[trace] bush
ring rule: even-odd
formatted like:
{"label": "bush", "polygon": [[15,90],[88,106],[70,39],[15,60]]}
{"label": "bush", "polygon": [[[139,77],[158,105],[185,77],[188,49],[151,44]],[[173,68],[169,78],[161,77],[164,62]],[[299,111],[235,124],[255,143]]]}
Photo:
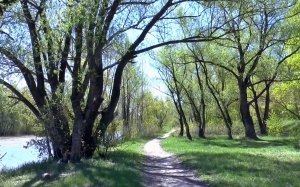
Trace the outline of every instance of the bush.
{"label": "bush", "polygon": [[271,113],[269,119],[267,120],[268,130],[268,134],[272,136],[282,136],[284,133],[284,126],[283,124],[284,120],[276,115],[275,113]]}
{"label": "bush", "polygon": [[115,148],[123,142],[123,134],[122,136],[120,127],[122,123],[122,120],[114,120],[110,126],[108,128],[103,139],[102,139],[100,144],[98,144],[97,149],[97,153],[99,157],[105,158],[109,152]]}

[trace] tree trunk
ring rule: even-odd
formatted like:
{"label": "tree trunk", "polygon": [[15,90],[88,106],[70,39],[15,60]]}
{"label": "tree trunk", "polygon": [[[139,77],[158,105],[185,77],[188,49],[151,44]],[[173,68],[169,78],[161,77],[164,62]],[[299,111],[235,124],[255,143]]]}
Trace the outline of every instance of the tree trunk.
{"label": "tree trunk", "polygon": [[257,135],[256,134],[252,117],[250,113],[250,106],[247,101],[247,83],[246,83],[243,81],[239,81],[240,102],[240,109],[242,120],[245,130],[245,135],[247,138],[254,139],[258,139]]}
{"label": "tree trunk", "polygon": [[179,136],[183,136],[184,132],[184,126],[182,116],[180,112],[179,106],[178,105],[176,101],[175,102],[175,97],[171,91],[171,93],[173,102],[175,106],[177,113],[179,117],[180,129]]}
{"label": "tree trunk", "polygon": [[199,128],[199,137],[201,138],[205,138],[205,131],[206,123],[205,108],[206,108],[205,105],[204,96],[204,92],[202,88],[201,92],[202,92],[201,96],[202,94],[201,99],[201,107],[200,111],[202,111],[201,114],[202,115],[201,120],[202,118],[201,124],[201,128]]}
{"label": "tree trunk", "polygon": [[232,131],[230,126],[228,125],[227,127],[227,131],[228,139],[231,140],[233,139],[232,135]]}
{"label": "tree trunk", "polygon": [[181,115],[179,115],[180,129],[179,136],[183,136],[184,132],[184,128],[183,121]]}
{"label": "tree trunk", "polygon": [[197,78],[198,84],[201,94],[201,99],[200,103],[201,103],[200,107],[200,111],[198,112],[201,112],[200,116],[201,124],[201,128],[199,128],[199,134],[198,134],[200,138],[205,138],[204,132],[205,134],[206,120],[205,112],[206,106],[205,108],[204,91],[203,84],[200,75],[200,68],[197,63],[195,63],[196,69]]}
{"label": "tree trunk", "polygon": [[232,134],[232,128],[231,130],[232,126],[232,122],[229,112],[228,108],[222,101],[222,106],[223,104],[225,119],[226,117],[225,124],[227,129],[228,139],[231,139],[229,140],[233,139]]}
{"label": "tree trunk", "polygon": [[205,137],[205,133],[204,129],[199,126],[199,130],[198,135],[200,138],[207,138]]}
{"label": "tree trunk", "polygon": [[53,141],[52,143],[53,155],[53,159],[56,160],[58,160],[62,158],[63,157],[62,152],[62,151],[58,145],[56,145]]}
{"label": "tree trunk", "polygon": [[186,133],[187,138],[190,140],[192,140],[192,135],[191,137],[189,126],[188,124],[183,110],[179,99],[178,100],[178,104],[180,112],[180,114],[182,118],[183,123],[185,127]]}
{"label": "tree trunk", "polygon": [[[97,146],[95,141],[93,137],[89,134],[86,132],[84,131],[88,128],[84,128],[83,136],[83,140],[84,142],[83,146],[81,150],[82,152],[82,156],[87,159],[92,158],[92,157]],[[94,123],[94,120],[85,120],[83,124],[83,127],[90,126],[92,125],[88,124],[89,123]]]}
{"label": "tree trunk", "polygon": [[232,125],[232,121],[229,113],[228,108],[224,101],[217,97],[217,93],[215,88],[209,80],[208,75],[207,69],[205,65],[202,65],[206,79],[206,84],[216,103],[223,118],[225,125],[227,129],[228,138],[231,139],[232,139],[232,131],[231,129]]}
{"label": "tree trunk", "polygon": [[252,84],[251,90],[253,94],[254,100],[254,105],[255,105],[254,107],[256,114],[260,130],[260,133],[263,135],[267,134],[266,133],[263,122],[263,120],[262,120],[259,108],[258,100],[256,92],[253,85]]}
{"label": "tree trunk", "polygon": [[81,146],[82,130],[83,122],[82,117],[77,115],[77,117],[75,119],[73,129],[72,140],[71,157],[71,161],[74,163],[79,162],[81,158],[81,152],[82,144]]}
{"label": "tree trunk", "polygon": [[[130,96],[128,94],[129,93],[128,90],[129,85],[128,84],[128,80],[124,80],[124,77],[123,79],[122,96],[121,98],[122,102],[122,109],[123,127],[123,135],[125,135],[125,139],[126,138],[130,137],[130,129],[129,125],[130,117]],[[127,93],[127,96],[126,94]]]}
{"label": "tree trunk", "polygon": [[263,120],[263,124],[261,130],[261,134],[268,135],[267,128],[267,120],[269,119],[270,107],[270,84],[267,84],[266,82],[266,92],[265,107]]}

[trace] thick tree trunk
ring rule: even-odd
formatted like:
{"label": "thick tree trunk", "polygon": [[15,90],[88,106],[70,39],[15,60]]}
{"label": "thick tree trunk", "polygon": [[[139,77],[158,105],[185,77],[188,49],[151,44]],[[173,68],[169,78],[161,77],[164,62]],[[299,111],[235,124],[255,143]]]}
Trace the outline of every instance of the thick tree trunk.
{"label": "thick tree trunk", "polygon": [[62,151],[58,145],[56,145],[53,141],[52,144],[53,154],[53,158],[54,160],[58,160],[62,158],[63,156]]}
{"label": "thick tree trunk", "polygon": [[200,138],[207,138],[205,137],[205,133],[204,129],[199,126],[199,130],[198,135]]}
{"label": "thick tree trunk", "polygon": [[247,84],[242,81],[239,81],[240,102],[240,109],[242,120],[245,130],[245,135],[247,138],[254,139],[258,139],[257,135],[256,134],[252,117],[250,113],[250,106],[247,101]]}
{"label": "thick tree trunk", "polygon": [[[91,136],[93,135],[86,134],[88,133],[84,131],[83,134],[83,139],[84,143],[81,150],[82,154],[82,158],[83,157],[87,159],[92,158],[92,157],[97,146],[95,140],[94,141],[94,137]],[[94,123],[94,120],[85,120],[83,124],[84,127],[88,126],[92,126],[87,123]]]}
{"label": "thick tree trunk", "polygon": [[79,117],[75,118],[73,129],[72,140],[71,157],[71,161],[75,163],[80,161],[82,153],[81,155],[82,142],[81,144],[82,133],[83,121],[81,116],[77,116]]}

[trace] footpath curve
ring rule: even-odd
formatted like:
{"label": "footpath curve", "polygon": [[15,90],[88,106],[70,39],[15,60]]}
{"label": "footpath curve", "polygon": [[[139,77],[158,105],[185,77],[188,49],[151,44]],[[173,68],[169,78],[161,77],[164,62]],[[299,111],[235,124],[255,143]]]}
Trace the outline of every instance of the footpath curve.
{"label": "footpath curve", "polygon": [[144,147],[144,151],[146,155],[146,157],[143,163],[143,181],[144,179],[143,185],[146,187],[209,187],[209,185],[199,180],[196,175],[193,171],[189,169],[184,167],[178,157],[173,154],[164,151],[160,145],[160,142],[176,130],[172,130],[171,132],[165,134],[160,138],[156,138],[146,143]]}

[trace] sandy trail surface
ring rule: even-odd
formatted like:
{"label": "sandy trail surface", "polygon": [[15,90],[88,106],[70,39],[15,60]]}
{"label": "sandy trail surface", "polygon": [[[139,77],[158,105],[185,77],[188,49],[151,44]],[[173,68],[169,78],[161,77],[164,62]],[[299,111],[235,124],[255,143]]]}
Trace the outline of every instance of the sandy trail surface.
{"label": "sandy trail surface", "polygon": [[144,186],[147,187],[209,187],[209,185],[199,180],[196,175],[193,171],[183,166],[180,160],[174,155],[170,153],[164,151],[160,145],[160,142],[176,130],[172,130],[172,131],[164,135],[163,137],[154,139],[146,143],[144,149],[146,156],[143,164],[144,174]]}

